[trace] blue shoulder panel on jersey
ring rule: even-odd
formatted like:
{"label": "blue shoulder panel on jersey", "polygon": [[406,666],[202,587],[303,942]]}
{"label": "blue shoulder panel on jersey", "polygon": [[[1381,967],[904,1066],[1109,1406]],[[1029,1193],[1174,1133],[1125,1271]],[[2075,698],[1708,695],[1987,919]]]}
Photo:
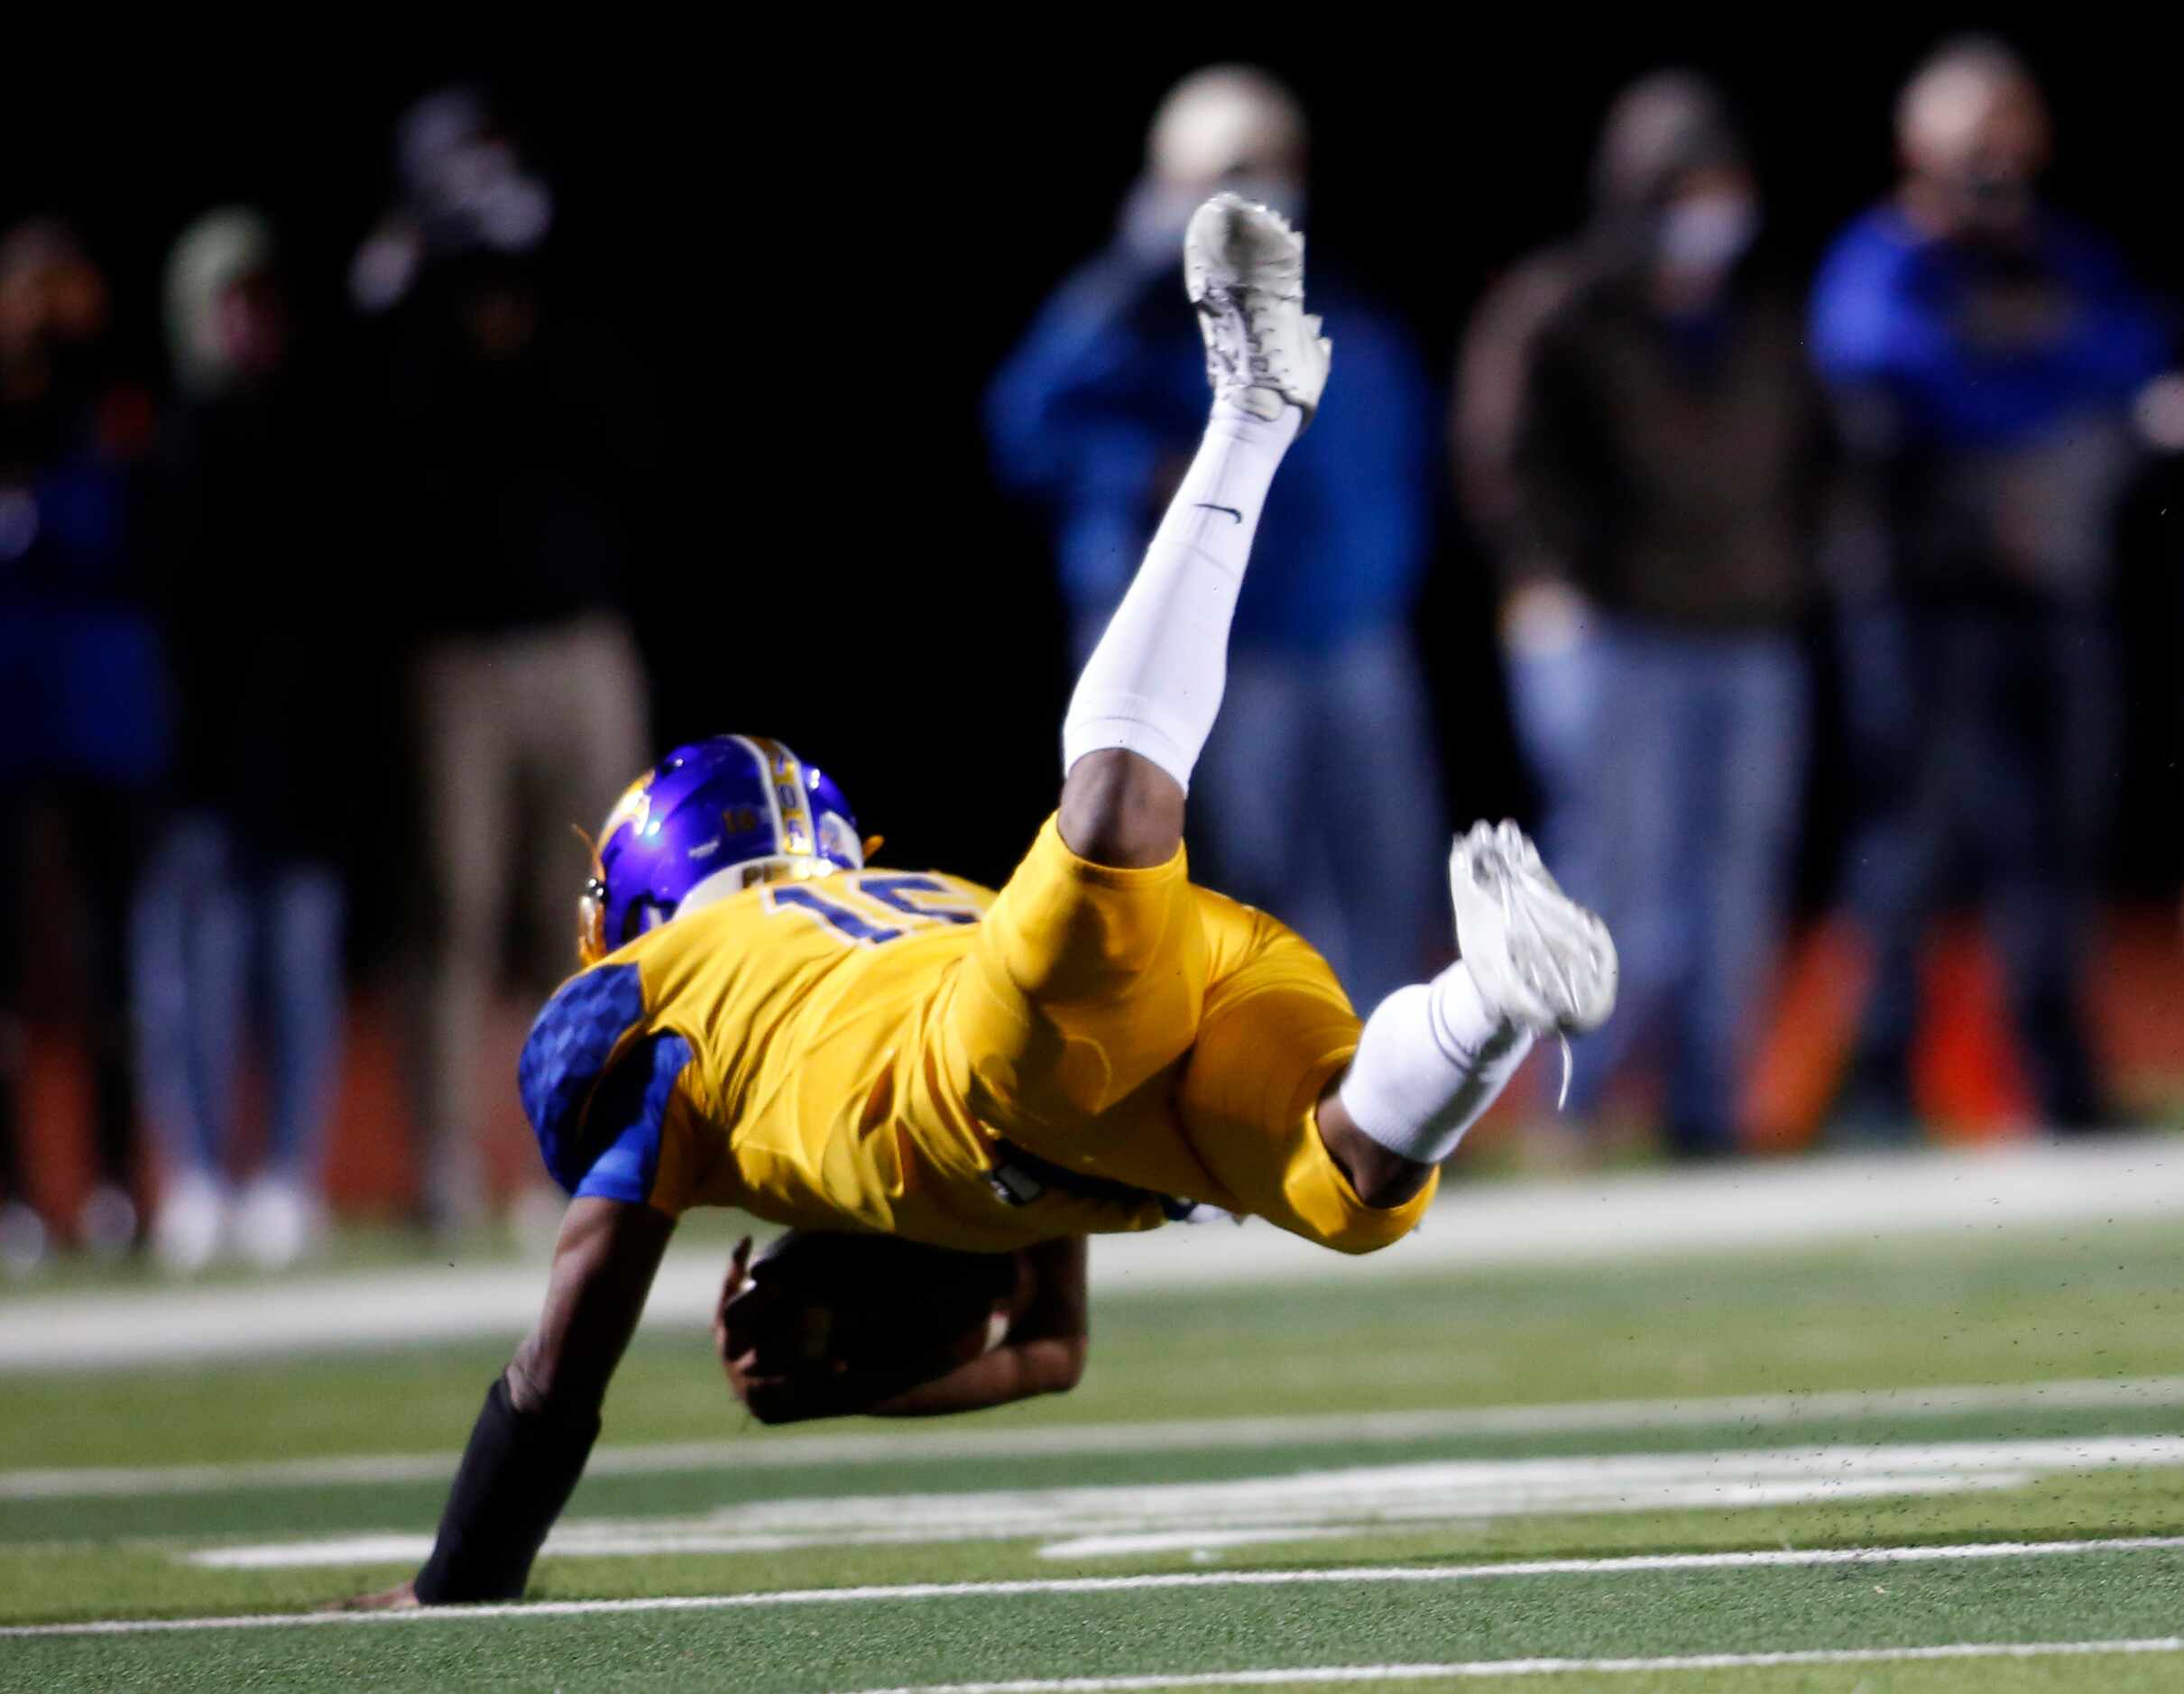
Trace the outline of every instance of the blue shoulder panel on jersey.
{"label": "blue shoulder panel on jersey", "polygon": [[650,1198],[659,1163],[665,1111],[676,1081],[692,1057],[688,1044],[679,1036],[659,1033],[639,1041],[616,1063],[601,1086],[585,1118],[585,1156],[589,1165],[572,1191],[575,1197],[594,1197],[640,1203]]}
{"label": "blue shoulder panel on jersey", "polygon": [[658,1163],[661,1119],[675,1080],[690,1059],[689,1045],[677,1036],[659,1035],[631,1045],[608,1074],[609,1063],[644,1012],[639,968],[633,964],[612,964],[588,970],[562,985],[535,1020],[519,1063],[519,1093],[550,1175],[567,1192],[640,1202],[648,1198]]}

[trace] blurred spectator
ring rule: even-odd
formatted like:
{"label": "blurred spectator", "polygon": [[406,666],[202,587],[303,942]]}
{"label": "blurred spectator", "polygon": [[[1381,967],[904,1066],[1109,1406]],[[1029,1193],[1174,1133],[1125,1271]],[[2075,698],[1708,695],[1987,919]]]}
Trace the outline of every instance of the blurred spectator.
{"label": "blurred spectator", "polygon": [[[1443,925],[1438,883],[1441,825],[1425,688],[1407,627],[1432,543],[1432,405],[1417,357],[1399,327],[1315,252],[1311,287],[1341,364],[1320,415],[1291,451],[1267,508],[1234,625],[1223,714],[1193,783],[1193,813],[1224,888],[1283,913],[1324,952],[1360,1006],[1415,978]],[[1150,130],[1147,170],[1128,198],[1116,240],[1057,291],[991,387],[986,411],[997,471],[1009,486],[1043,497],[1052,512],[1059,571],[1079,655],[1089,652],[1129,582],[1153,524],[1204,427],[1203,355],[1182,290],[1179,248],[1186,219],[1206,195],[1226,186],[1300,218],[1304,210],[1306,120],[1290,93],[1259,70],[1225,67],[1196,72],[1168,95]]]}
{"label": "blurred spectator", "polygon": [[384,546],[410,569],[404,605],[417,621],[411,694],[422,770],[425,982],[418,1000],[419,1100],[427,1220],[444,1230],[477,1221],[485,1204],[478,1119],[481,1038],[515,890],[528,911],[524,978],[541,995],[572,968],[570,905],[586,873],[582,839],[648,760],[644,677],[622,602],[638,551],[658,448],[647,380],[614,344],[556,299],[541,264],[553,200],[488,105],[460,88],[428,97],[397,128],[403,200],[362,252],[351,278],[359,304],[392,313]]}
{"label": "blurred spectator", "polygon": [[[319,621],[339,628],[349,582],[332,420],[298,371],[289,285],[269,226],[253,211],[228,208],[202,217],[178,240],[166,270],[167,328],[180,400],[164,433],[153,518],[181,714],[171,815],[148,868],[141,921],[143,1085],[168,1158],[152,1244],[168,1269],[197,1270],[228,1239],[257,1264],[282,1266],[302,1253],[318,1226],[319,1153],[340,1041],[343,888],[334,861],[341,830],[342,642],[321,640],[294,621],[299,568],[311,574]],[[240,1148],[237,1073],[255,1008],[266,1064],[267,1126],[255,1174],[231,1201]]]}
{"label": "blurred spectator", "polygon": [[132,528],[132,465],[149,440],[152,413],[146,393],[116,379],[106,357],[110,303],[106,278],[69,229],[33,222],[0,235],[0,717],[12,730],[0,742],[0,1259],[15,1267],[34,1264],[48,1247],[46,1228],[27,1204],[18,1119],[30,1047],[23,1016],[26,932],[32,908],[47,904],[31,880],[42,820],[58,826],[62,862],[78,904],[59,927],[78,949],[94,1084],[96,1188],[78,1220],[78,1238],[94,1251],[118,1251],[134,1241],[135,1107],[131,1063],[128,922],[150,796],[168,760],[166,686]]}
{"label": "blurred spectator", "polygon": [[1761,214],[1754,176],[1717,93],[1694,75],[1667,71],[1634,84],[1609,110],[1596,170],[1593,224],[1568,246],[1529,260],[1488,297],[1468,336],[1456,425],[1464,484],[1505,565],[1506,630],[1518,718],[1538,766],[1567,885],[1603,910],[1619,942],[1623,978],[1618,1017],[1579,1052],[1572,1106],[1590,1109],[1636,1042],[1667,1036],[1666,1123],[1672,1149],[1688,1156],[1731,1150],[1744,1062],[1765,988],[1792,861],[1808,743],[1808,679],[1800,624],[1808,601],[1821,410],[1804,365],[1798,304],[1746,263]]}
{"label": "blurred spectator", "polygon": [[2106,1116],[2078,1004],[2081,952],[2093,929],[2089,898],[2116,778],[2120,673],[2112,618],[2110,539],[2119,496],[2134,463],[2131,409],[2170,357],[2165,327],[2106,239],[2041,206],[2033,187],[2050,152],[2050,116],[2025,65],[1998,42],[1976,39],[1947,45],[1911,78],[1897,109],[1903,185],[1842,234],[1819,275],[1811,321],[1813,353],[1838,400],[1857,492],[1837,554],[1847,698],[1866,804],[1848,889],[1877,950],[1877,973],[1842,1115],[1846,1129],[1900,1133],[1912,1115],[1907,1056],[1918,1014],[1917,954],[1928,920],[1969,870],[1984,880],[2037,1102],[2050,1127],[2089,1126]]}
{"label": "blurred spectator", "polygon": [[1598,725],[1604,649],[1594,612],[1573,577],[1573,563],[1547,552],[1547,539],[1527,521],[1516,461],[1520,423],[1544,328],[1565,308],[1592,269],[1582,236],[1522,259],[1491,286],[1477,307],[1461,341],[1451,435],[1462,510],[1490,551],[1499,587],[1498,634],[1512,726],[1539,804],[1536,839],[1545,859],[1567,887],[1590,888],[1596,881],[1585,825],[1594,774],[1589,742]]}

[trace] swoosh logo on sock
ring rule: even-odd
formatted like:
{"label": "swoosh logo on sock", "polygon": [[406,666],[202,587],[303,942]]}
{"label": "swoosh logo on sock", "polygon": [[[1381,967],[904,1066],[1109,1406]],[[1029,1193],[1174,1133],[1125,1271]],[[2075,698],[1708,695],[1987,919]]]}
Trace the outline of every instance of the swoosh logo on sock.
{"label": "swoosh logo on sock", "polygon": [[1212,504],[1205,502],[1195,502],[1197,509],[1207,510],[1226,513],[1240,525],[1243,514],[1239,510],[1222,505]]}

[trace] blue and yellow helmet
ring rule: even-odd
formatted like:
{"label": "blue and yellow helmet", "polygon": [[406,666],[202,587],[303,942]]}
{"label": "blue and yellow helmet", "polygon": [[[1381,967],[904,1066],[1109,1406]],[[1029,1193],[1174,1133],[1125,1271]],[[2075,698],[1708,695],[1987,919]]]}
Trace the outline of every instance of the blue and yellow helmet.
{"label": "blue and yellow helmet", "polygon": [[853,815],[837,784],[779,742],[761,737],[719,735],[677,748],[629,787],[608,815],[594,845],[591,876],[579,907],[579,957],[587,965],[676,916],[763,881],[806,879],[862,867],[866,852]]}

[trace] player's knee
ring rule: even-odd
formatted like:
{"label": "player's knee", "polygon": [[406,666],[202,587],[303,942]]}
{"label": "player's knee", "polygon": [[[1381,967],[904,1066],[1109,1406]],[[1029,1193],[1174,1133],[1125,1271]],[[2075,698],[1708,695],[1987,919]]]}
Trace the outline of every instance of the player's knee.
{"label": "player's knee", "polygon": [[1359,1201],[1372,1211],[1388,1211],[1408,1205],[1431,1179],[1433,1167],[1384,1147],[1362,1133],[1341,1108],[1333,1083],[1322,1100],[1317,1120],[1322,1143]]}
{"label": "player's knee", "polygon": [[1284,1228],[1316,1245],[1350,1257],[1362,1257],[1379,1252],[1412,1233],[1418,1222],[1415,1208],[1407,1206],[1383,1210],[1360,1207],[1340,1221],[1319,1219],[1282,1223]]}
{"label": "player's knee", "polygon": [[1384,1194],[1358,1192],[1353,1186],[1347,1194],[1324,1195],[1290,1227],[1320,1245],[1348,1256],[1359,1257],[1380,1251],[1410,1235],[1418,1225],[1437,1183],[1438,1172],[1429,1169],[1418,1183],[1399,1176],[1389,1183]]}
{"label": "player's knee", "polygon": [[1089,753],[1073,766],[1064,783],[1058,818],[1062,838],[1074,854],[1096,865],[1127,869],[1159,866],[1173,857],[1181,842],[1185,797],[1181,785],[1158,767],[1134,753],[1110,748]]}
{"label": "player's knee", "polygon": [[1399,1230],[1390,1230],[1377,1222],[1346,1228],[1324,1238],[1323,1245],[1347,1256],[1362,1257],[1381,1251],[1409,1233],[1415,1224],[1406,1221]]}

